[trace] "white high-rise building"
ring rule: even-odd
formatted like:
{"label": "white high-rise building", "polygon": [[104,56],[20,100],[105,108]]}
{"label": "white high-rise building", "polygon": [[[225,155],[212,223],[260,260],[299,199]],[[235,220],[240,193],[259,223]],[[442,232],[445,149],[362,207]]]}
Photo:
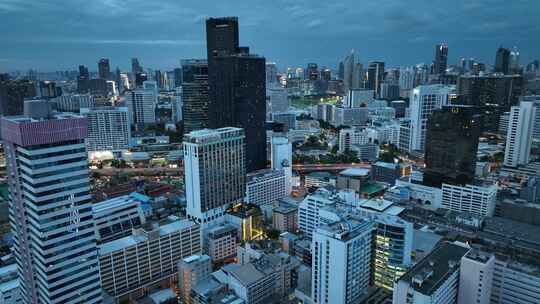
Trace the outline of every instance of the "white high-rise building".
{"label": "white high-rise building", "polygon": [[535,118],[533,132],[533,139],[537,141],[540,141],[540,95],[532,95],[528,96],[525,96],[521,97],[521,101],[529,101],[533,102],[536,109],[535,114]]}
{"label": "white high-rise building", "polygon": [[425,147],[425,139],[428,119],[434,111],[439,109],[443,106],[449,104],[449,96],[455,87],[436,84],[438,85],[424,85],[416,87],[411,91],[410,100],[410,110],[411,128],[410,141],[411,139],[410,149],[423,151]]}
{"label": "white high-rise building", "polygon": [[147,124],[154,124],[156,121],[155,109],[157,102],[157,91],[148,84],[148,88],[141,88],[131,91],[127,98],[127,103],[130,110],[130,120],[132,124],[139,126]]}
{"label": "white high-rise building", "polygon": [[14,236],[14,254],[17,261],[21,291],[25,303],[64,303],[69,304],[102,302],[98,255],[88,173],[85,139],[87,132],[87,120],[82,116],[71,114],[50,114],[43,110],[48,106],[38,101],[30,105],[44,108],[26,111],[31,116],[4,117],[1,121],[1,129],[8,170],[10,221],[12,232]]}
{"label": "white high-rise building", "polygon": [[369,221],[349,219],[322,226],[314,232],[312,243],[312,299],[314,303],[328,303],[337,304],[358,303],[367,293],[371,272],[371,249],[373,225]]}
{"label": "white high-rise building", "polygon": [[339,152],[342,153],[348,150],[352,150],[352,146],[357,145],[364,145],[369,143],[369,134],[365,130],[358,128],[350,128],[346,129],[341,129],[339,135]]}
{"label": "white high-rise building", "polygon": [[291,193],[292,189],[292,145],[288,138],[289,137],[276,135],[271,137],[271,165],[272,169],[277,170],[283,170],[285,175],[286,181],[286,190],[287,195]]}
{"label": "white high-rise building", "polygon": [[409,68],[401,68],[400,71],[399,78],[399,82],[400,90],[407,91],[412,90],[414,86],[415,74],[415,73],[414,69],[407,67]]}
{"label": "white high-rise building", "polygon": [[88,127],[87,150],[90,151],[112,151],[127,150],[129,147],[129,142],[131,129],[129,121],[129,112],[127,107],[99,107],[95,108],[81,108],[81,114],[85,116],[88,120]]}
{"label": "white high-rise building", "polygon": [[529,163],[530,157],[531,146],[533,134],[535,118],[537,110],[533,101],[523,101],[522,99],[519,106],[515,106],[511,107],[506,142],[504,164],[506,166],[515,167]]}
{"label": "white high-rise building", "polygon": [[183,142],[187,209],[187,216],[199,223],[219,222],[229,205],[242,202],[245,196],[246,191],[245,146],[245,137],[243,128],[226,127],[218,129],[205,129],[194,131],[184,136],[184,144]]}

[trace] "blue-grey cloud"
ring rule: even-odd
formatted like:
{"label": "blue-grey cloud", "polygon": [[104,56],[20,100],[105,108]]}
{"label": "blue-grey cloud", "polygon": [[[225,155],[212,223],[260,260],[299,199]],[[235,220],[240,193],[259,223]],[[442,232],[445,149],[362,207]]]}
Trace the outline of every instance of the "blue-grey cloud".
{"label": "blue-grey cloud", "polygon": [[205,53],[205,37],[204,20],[210,16],[239,16],[241,43],[250,46],[253,51],[277,62],[282,68],[288,65],[303,65],[310,61],[333,67],[351,49],[355,49],[363,62],[373,59],[384,59],[390,67],[432,61],[435,44],[442,41],[448,42],[450,47],[450,59],[455,62],[460,56],[475,57],[489,64],[493,62],[495,50],[499,45],[518,46],[524,62],[540,57],[540,26],[536,20],[540,10],[540,0],[410,0],[351,0],[329,1],[297,0],[254,0],[250,1],[170,0],[0,0],[0,42],[0,70],[37,68],[41,70],[73,69],[79,64],[87,64],[94,70],[99,57],[109,57],[113,65],[128,69],[130,57],[139,57],[144,66],[168,69],[177,66],[182,58],[203,57]]}

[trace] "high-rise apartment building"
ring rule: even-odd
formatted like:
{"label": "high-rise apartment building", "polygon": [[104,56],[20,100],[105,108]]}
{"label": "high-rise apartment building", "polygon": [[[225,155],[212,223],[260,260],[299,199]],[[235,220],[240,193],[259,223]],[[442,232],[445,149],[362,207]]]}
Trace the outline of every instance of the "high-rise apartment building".
{"label": "high-rise apartment building", "polygon": [[30,116],[4,117],[1,122],[1,129],[7,161],[10,198],[10,220],[12,232],[14,236],[14,254],[18,265],[21,290],[25,303],[101,303],[101,289],[95,231],[90,192],[90,182],[88,177],[87,156],[84,142],[87,132],[87,122],[85,118],[72,114],[51,114],[46,110],[48,106],[42,102],[34,102],[29,110]]}
{"label": "high-rise apartment building", "polygon": [[447,66],[448,56],[448,46],[446,43],[436,44],[435,50],[434,69],[435,74],[445,74]]}
{"label": "high-rise apartment building", "polygon": [[151,88],[146,89],[144,88],[139,88],[132,91],[128,94],[127,101],[128,106],[130,113],[130,122],[138,127],[142,127],[148,124],[154,124],[156,120],[155,108],[157,103],[157,94],[155,89]]}
{"label": "high-rise apartment building", "polygon": [[187,212],[188,216],[199,223],[208,223],[220,219],[229,205],[241,202],[245,196],[246,182],[245,153],[245,137],[243,129],[230,127],[217,129],[205,129],[192,132],[184,136],[184,157]]}
{"label": "high-rise apartment building", "polygon": [[100,79],[104,79],[108,80],[109,79],[111,75],[110,68],[109,59],[105,58],[101,58],[98,63],[98,76]]}
{"label": "high-rise apartment building", "polygon": [[234,16],[224,18],[211,18],[206,20],[207,38],[209,97],[209,124],[212,129],[231,126],[245,129],[246,140],[246,167],[248,172],[266,168],[266,133],[265,129],[266,111],[266,87],[265,58],[250,54],[248,47],[239,47],[238,34],[238,19]]}
{"label": "high-rise apartment building", "polygon": [[453,87],[441,85],[423,85],[417,87],[411,91],[410,102],[410,112],[411,126],[410,141],[411,139],[410,149],[424,151],[427,126],[428,119],[434,111],[440,109],[441,107],[450,103],[449,96],[453,90]]}
{"label": "high-rise apartment building", "polygon": [[478,110],[472,106],[458,105],[444,106],[441,109],[435,111],[428,120],[426,136],[425,157],[424,156],[426,166],[424,171],[423,184],[427,186],[440,188],[443,183],[462,185],[472,182],[475,176],[476,164],[476,158],[479,139],[481,132],[481,116],[475,112]]}
{"label": "high-rise apartment building", "polygon": [[182,60],[182,97],[183,107],[182,111],[184,124],[184,133],[189,133],[189,132],[209,127],[208,116],[209,106],[208,83],[208,64],[206,60],[196,59],[192,59],[188,60]]}
{"label": "high-rise apartment building", "polygon": [[131,131],[129,116],[129,112],[127,107],[95,107],[93,108],[81,108],[80,113],[88,119],[88,127],[87,150],[90,151],[114,151],[127,150],[129,147],[129,142]]}
{"label": "high-rise apartment building", "polygon": [[270,205],[280,199],[286,197],[289,193],[285,192],[288,190],[287,185],[287,178],[283,170],[278,170],[265,169],[253,172],[247,174],[246,197],[246,202],[254,204],[259,206]]}
{"label": "high-rise apartment building", "polygon": [[373,227],[371,222],[362,220],[344,219],[343,221],[321,226],[313,233],[312,250],[313,257],[312,264],[312,299],[314,303],[331,303],[342,304],[359,302],[366,293],[369,284],[371,271],[371,254],[372,232]]}
{"label": "high-rise apartment building", "polygon": [[534,102],[530,101],[521,101],[519,106],[513,106],[510,110],[509,123],[507,131],[504,164],[506,166],[513,167],[528,164],[530,160],[531,146],[537,109]]}

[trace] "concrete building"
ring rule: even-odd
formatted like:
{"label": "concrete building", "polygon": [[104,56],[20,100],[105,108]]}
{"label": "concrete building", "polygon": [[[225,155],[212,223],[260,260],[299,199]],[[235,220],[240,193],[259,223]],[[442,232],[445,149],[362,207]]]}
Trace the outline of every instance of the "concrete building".
{"label": "concrete building", "polygon": [[401,171],[402,168],[400,164],[394,163],[388,163],[379,161],[371,166],[371,176],[374,181],[382,182],[387,183],[394,186],[396,180],[402,176],[402,173],[406,173],[406,169]]}
{"label": "concrete building", "polygon": [[425,143],[427,124],[428,119],[434,111],[450,103],[449,96],[453,91],[454,87],[442,85],[423,85],[413,89],[410,98],[410,106],[411,112],[410,116],[411,122],[410,149],[423,151],[425,147]]}
{"label": "concrete building", "polygon": [[155,110],[158,98],[156,89],[148,85],[148,88],[139,88],[132,91],[128,94],[127,99],[127,103],[130,113],[130,120],[131,124],[141,127],[148,124],[156,124],[156,117]]}
{"label": "concrete building", "polygon": [[369,112],[368,108],[364,107],[358,108],[353,108],[335,107],[334,111],[334,115],[332,123],[335,127],[342,126],[361,126],[366,124],[368,120]]}
{"label": "concrete building", "polygon": [[295,233],[298,228],[298,206],[288,203],[284,202],[280,202],[273,210],[272,217],[272,227],[282,232],[288,232]]}
{"label": "concrete building", "polygon": [[341,129],[339,135],[339,153],[343,153],[348,150],[352,150],[352,145],[361,145],[369,143],[369,138],[367,133],[363,129],[355,128],[349,128],[345,129]]}
{"label": "concrete building", "polygon": [[328,190],[324,188],[320,188],[313,193],[309,195],[299,204],[298,215],[299,226],[299,230],[307,236],[311,237],[314,231],[319,227],[320,223],[319,210],[324,206],[332,205],[337,201],[339,201],[339,197],[335,193]]}
{"label": "concrete building", "polygon": [[357,303],[365,296],[370,281],[371,267],[372,222],[366,221],[361,221],[350,219],[322,226],[314,232],[312,246],[313,250],[312,273],[312,299],[314,303],[332,303],[338,304]]}
{"label": "concrete building", "polygon": [[204,244],[205,248],[205,252],[209,255],[213,263],[222,263],[228,261],[232,259],[236,256],[236,252],[237,238],[238,231],[236,227],[228,224],[222,225],[211,228],[208,231],[205,235],[205,240]]}
{"label": "concrete building", "polygon": [[358,108],[364,106],[366,106],[374,100],[375,91],[374,90],[362,89],[351,89],[347,92],[346,101],[346,106],[350,108]]}
{"label": "concrete building", "polygon": [[494,267],[495,261],[495,256],[479,252],[475,250],[472,250],[461,259],[460,266],[459,292],[458,297],[458,303],[470,303],[487,304],[491,303],[491,297],[493,282]]}
{"label": "concrete building", "polygon": [[28,116],[2,117],[1,122],[1,134],[7,165],[10,198],[9,207],[11,230],[14,237],[14,253],[18,268],[20,288],[25,303],[101,303],[102,299],[95,230],[95,223],[92,212],[86,148],[84,143],[87,133],[87,122],[84,117],[72,114],[50,114],[46,101],[37,101],[25,105],[25,112]]}
{"label": "concrete building", "polygon": [[493,184],[485,185],[468,185],[462,186],[446,184],[442,184],[442,208],[448,209],[453,211],[462,212],[468,212],[472,214],[483,216],[493,216],[496,204],[497,186]]}
{"label": "concrete building", "polygon": [[365,144],[360,144],[352,145],[351,147],[351,151],[353,151],[361,161],[375,161],[378,159],[380,150],[378,145],[373,143],[369,143]]}
{"label": "concrete building", "polygon": [[92,210],[95,221],[97,241],[100,242],[107,242],[127,236],[131,235],[133,229],[139,228],[146,223],[146,220],[142,206],[143,202],[138,198],[140,194],[134,193],[118,197],[96,203],[92,205]]}
{"label": "concrete building", "polygon": [[339,189],[350,189],[358,193],[360,193],[361,188],[370,180],[370,170],[362,168],[351,168],[341,171],[337,176],[336,187]]}
{"label": "concrete building", "polygon": [[178,264],[178,285],[180,293],[180,298],[183,304],[191,304],[191,291],[198,283],[210,279],[212,268],[211,258],[207,255],[194,255],[182,259]]}
{"label": "concrete building", "polygon": [[218,222],[222,218],[227,207],[232,204],[241,202],[244,198],[246,193],[246,177],[244,135],[243,129],[228,127],[217,129],[205,129],[192,132],[184,136],[184,141],[183,145],[184,155],[187,213],[188,217],[199,223],[206,223]]}
{"label": "concrete building", "polygon": [[133,235],[99,245],[99,264],[102,288],[111,296],[117,299],[131,299],[141,297],[147,288],[162,284],[172,286],[177,280],[178,270],[177,265],[183,258],[201,253],[201,238],[200,226],[188,220],[172,219],[160,226],[147,229],[142,228],[135,230]]}
{"label": "concrete building", "polygon": [[459,245],[446,242],[437,247],[428,255],[408,271],[394,284],[393,299],[392,304],[406,304],[410,303],[419,304],[450,304],[457,303],[458,295],[458,287],[460,275],[460,260],[470,249]]}
{"label": "concrete building", "polygon": [[275,112],[270,114],[272,122],[283,124],[284,128],[284,130],[288,131],[289,130],[296,129],[296,114],[293,112]]}
{"label": "concrete building", "polygon": [[289,102],[287,92],[285,88],[277,87],[267,87],[267,112],[270,113],[287,112],[289,109]]}
{"label": "concrete building", "polygon": [[96,108],[81,108],[80,113],[88,119],[88,127],[87,150],[91,152],[100,151],[116,151],[127,150],[129,147],[129,142],[131,135],[131,128],[129,118],[129,112],[127,107],[98,107]]}
{"label": "concrete building", "polygon": [[287,180],[284,171],[278,170],[266,169],[247,174],[246,197],[246,202],[254,204],[258,206],[270,205],[278,200],[287,196]]}
{"label": "concrete building", "polygon": [[509,122],[506,138],[506,142],[504,162],[504,166],[515,167],[521,165],[525,165],[530,161],[531,145],[533,137],[535,118],[537,110],[534,103],[530,101],[521,101],[520,105],[511,107],[510,111]]}

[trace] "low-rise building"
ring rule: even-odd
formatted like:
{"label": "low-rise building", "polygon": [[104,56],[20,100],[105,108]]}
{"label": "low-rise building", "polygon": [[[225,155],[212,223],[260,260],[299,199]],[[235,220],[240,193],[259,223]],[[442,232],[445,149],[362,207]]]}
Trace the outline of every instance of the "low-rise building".
{"label": "low-rise building", "polygon": [[362,168],[351,168],[338,172],[336,186],[339,189],[349,189],[353,190],[358,193],[360,193],[362,187],[365,183],[369,181],[370,177],[370,170]]}
{"label": "low-rise building", "polygon": [[275,208],[274,206],[272,217],[273,228],[278,230],[282,232],[295,232],[298,228],[298,207],[299,206],[284,202],[279,202]]}
{"label": "low-rise building", "polygon": [[212,265],[210,257],[207,255],[194,255],[182,259],[178,264],[178,285],[181,299],[183,304],[191,304],[191,296],[190,298],[191,290],[200,282],[209,279],[211,275]]}
{"label": "low-rise building", "polygon": [[231,225],[222,225],[211,228],[205,234],[205,245],[206,249],[205,251],[211,258],[213,263],[222,263],[232,259],[236,256],[237,233],[237,228]]}
{"label": "low-rise building", "polygon": [[466,186],[452,185],[443,183],[442,188],[442,207],[453,211],[462,212],[466,212],[482,216],[493,216],[495,210],[497,190],[497,186],[493,184],[487,185],[464,185]]}

